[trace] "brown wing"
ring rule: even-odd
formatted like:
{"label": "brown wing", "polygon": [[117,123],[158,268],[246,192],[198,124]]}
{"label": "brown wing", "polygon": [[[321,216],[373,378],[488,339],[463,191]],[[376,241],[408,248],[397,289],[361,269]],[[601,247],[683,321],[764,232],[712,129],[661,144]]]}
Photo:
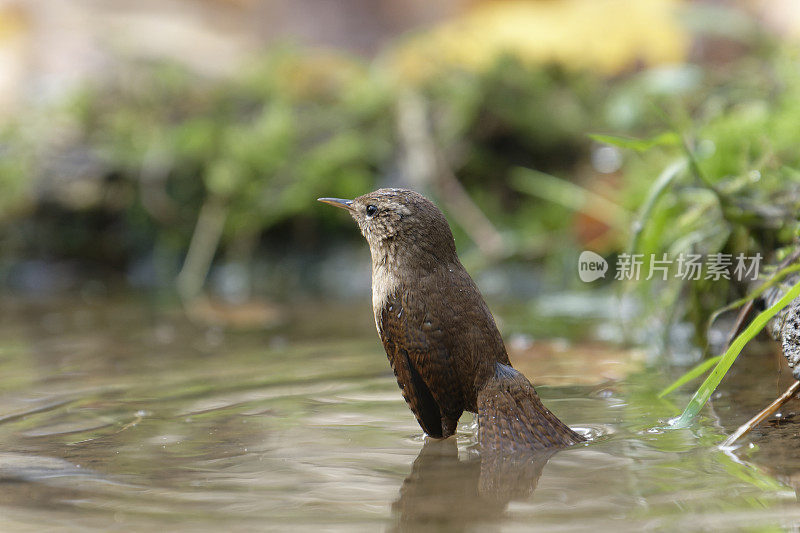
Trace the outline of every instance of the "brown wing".
{"label": "brown wing", "polygon": [[382,342],[403,395],[424,431],[430,436],[438,438],[448,437],[455,432],[457,422],[464,408],[460,384],[455,372],[452,359],[443,340],[444,332],[437,318],[426,313],[424,305],[402,290],[403,297],[394,296],[389,298],[381,310],[379,327]]}

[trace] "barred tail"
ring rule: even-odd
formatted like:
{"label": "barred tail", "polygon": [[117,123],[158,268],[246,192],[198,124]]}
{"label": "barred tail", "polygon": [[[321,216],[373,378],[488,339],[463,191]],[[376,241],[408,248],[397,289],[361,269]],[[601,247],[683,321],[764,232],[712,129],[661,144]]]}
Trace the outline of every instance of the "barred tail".
{"label": "barred tail", "polygon": [[542,404],[534,388],[525,376],[510,366],[497,363],[494,375],[478,393],[478,410],[479,440],[483,450],[515,451],[565,447],[586,440],[562,422]]}

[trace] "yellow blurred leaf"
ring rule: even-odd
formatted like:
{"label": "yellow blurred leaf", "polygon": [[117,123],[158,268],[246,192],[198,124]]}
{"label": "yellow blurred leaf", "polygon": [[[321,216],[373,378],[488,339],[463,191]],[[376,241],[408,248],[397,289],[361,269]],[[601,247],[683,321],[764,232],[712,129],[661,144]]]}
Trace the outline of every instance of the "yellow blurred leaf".
{"label": "yellow blurred leaf", "polygon": [[572,68],[588,69],[611,75],[640,64],[649,65],[682,62],[688,51],[690,38],[677,19],[677,11],[682,3],[678,0],[559,0],[539,1],[507,0],[481,3],[463,15],[404,42],[391,55],[389,63],[402,79],[413,81],[426,78],[444,66],[479,70],[489,66],[500,54],[513,54],[525,61],[542,63],[553,62]]}

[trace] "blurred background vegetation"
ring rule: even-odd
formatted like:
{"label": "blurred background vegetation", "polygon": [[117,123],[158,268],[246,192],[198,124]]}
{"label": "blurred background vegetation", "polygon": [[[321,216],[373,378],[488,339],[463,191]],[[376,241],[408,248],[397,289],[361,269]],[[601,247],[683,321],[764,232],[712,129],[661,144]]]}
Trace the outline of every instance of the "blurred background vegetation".
{"label": "blurred background vegetation", "polygon": [[[404,2],[398,0],[252,1],[86,2],[5,1],[0,6],[0,154],[0,282],[6,291],[23,296],[144,290],[181,297],[186,302],[242,307],[255,304],[255,322],[268,321],[273,303],[301,298],[367,298],[368,255],[351,219],[314,202],[320,196],[353,197],[382,186],[408,186],[433,197],[451,220],[462,257],[490,297],[525,298],[544,292],[610,290],[613,276],[589,286],[578,281],[576,266],[580,250],[594,250],[613,263],[618,253],[744,253],[778,261],[797,237],[800,200],[800,56],[800,10],[794,1],[571,0]],[[710,312],[748,291],[735,283],[673,280],[636,283],[632,290],[656,320],[703,324]]]}

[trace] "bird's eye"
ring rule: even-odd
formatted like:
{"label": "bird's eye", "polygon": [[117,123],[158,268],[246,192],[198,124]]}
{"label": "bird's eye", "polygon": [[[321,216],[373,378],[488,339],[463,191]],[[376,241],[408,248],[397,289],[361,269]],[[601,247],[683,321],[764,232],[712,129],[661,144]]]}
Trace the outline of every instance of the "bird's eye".
{"label": "bird's eye", "polygon": [[372,216],[376,213],[378,209],[375,205],[369,204],[366,208],[366,212],[367,216]]}

